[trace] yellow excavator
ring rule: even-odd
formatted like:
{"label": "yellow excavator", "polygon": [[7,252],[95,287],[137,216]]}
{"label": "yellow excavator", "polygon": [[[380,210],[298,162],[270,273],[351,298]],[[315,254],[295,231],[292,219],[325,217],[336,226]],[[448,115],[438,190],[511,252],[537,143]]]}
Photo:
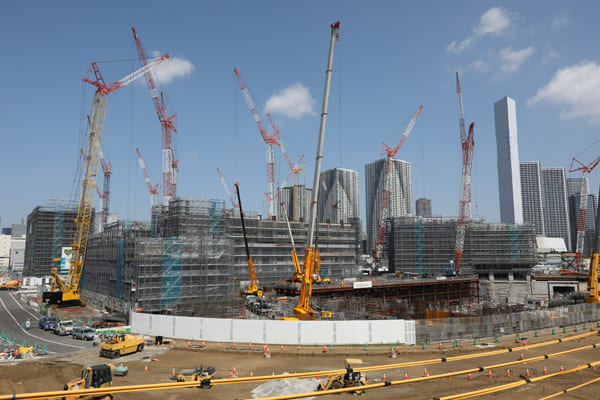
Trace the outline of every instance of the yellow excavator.
{"label": "yellow excavator", "polygon": [[250,277],[250,287],[243,292],[248,296],[253,296],[262,297],[263,293],[258,287],[258,282],[252,258],[250,255],[248,241],[245,226],[242,204],[239,189],[239,184],[237,181],[235,184],[236,189],[236,193],[238,200],[242,228],[245,246]]}
{"label": "yellow excavator", "polygon": [[[86,367],[82,370],[81,379],[77,379],[65,384],[64,389],[66,391],[73,391],[96,388],[107,388],[112,387],[112,377],[111,366],[103,364]],[[75,394],[62,397],[63,400],[110,400],[113,398],[112,394],[107,394],[95,396],[91,395],[77,395]]]}
{"label": "yellow excavator", "polygon": [[[598,207],[595,218],[595,233],[593,247],[590,260],[588,279],[588,296],[586,299],[587,303],[600,303],[600,297],[598,293],[598,277],[599,255],[600,239],[599,241],[600,221],[600,200],[598,203]],[[599,190],[599,201],[600,199],[600,188]]]}
{"label": "yellow excavator", "polygon": [[[368,384],[365,374],[361,372],[355,372],[353,368],[362,364],[362,359],[353,359],[349,358],[345,360],[345,366],[346,372],[327,376],[327,381],[325,382],[320,381],[316,391],[327,391],[350,387],[355,387],[360,388],[360,387]],[[355,394],[363,394],[364,390],[358,390],[352,393]]]}

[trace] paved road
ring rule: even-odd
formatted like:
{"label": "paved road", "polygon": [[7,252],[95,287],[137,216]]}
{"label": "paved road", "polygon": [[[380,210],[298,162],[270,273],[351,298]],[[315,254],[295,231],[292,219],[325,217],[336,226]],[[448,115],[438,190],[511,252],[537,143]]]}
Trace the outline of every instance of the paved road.
{"label": "paved road", "polygon": [[[19,296],[10,291],[0,291],[0,330],[10,335],[11,339],[16,337],[19,344],[26,340],[28,344],[38,343],[40,347],[46,345],[49,353],[67,353],[76,351],[93,346],[91,342],[84,342],[74,339],[70,336],[60,336],[56,335],[51,331],[45,331],[39,328],[38,322],[41,315],[36,311],[19,300]],[[28,331],[20,326],[29,318],[31,323],[31,327]]]}

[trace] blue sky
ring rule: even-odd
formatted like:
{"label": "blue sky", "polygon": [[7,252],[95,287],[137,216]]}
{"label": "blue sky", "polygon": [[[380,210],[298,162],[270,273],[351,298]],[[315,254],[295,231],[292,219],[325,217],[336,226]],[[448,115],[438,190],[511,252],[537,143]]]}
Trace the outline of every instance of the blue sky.
{"label": "blue sky", "polygon": [[[266,215],[265,147],[241,94],[232,68],[237,67],[259,105],[270,107],[292,160],[304,154],[307,165],[305,183],[311,186],[331,22],[341,20],[340,41],[336,43],[323,168],[342,167],[358,170],[361,182],[361,212],[364,220],[364,164],[379,159],[382,141],[394,146],[409,118],[422,103],[424,110],[397,157],[413,163],[413,198],[431,197],[434,214],[456,215],[462,171],[454,72],[460,72],[466,123],[475,122],[475,143],[472,186],[474,214],[492,222],[499,220],[493,102],[507,95],[516,100],[520,160],[540,160],[544,167],[569,167],[573,156],[587,163],[600,155],[598,131],[600,119],[600,54],[592,38],[600,36],[596,19],[600,9],[598,2],[528,1],[465,1],[461,2],[339,1],[104,2],[100,5],[78,2],[19,1],[4,4],[0,22],[0,48],[3,55],[0,106],[2,117],[0,156],[2,163],[0,209],[2,227],[15,223],[49,198],[69,198],[81,142],[81,118],[90,111],[93,89],[81,80],[91,61],[124,61],[98,64],[107,81],[116,81],[139,67],[130,27],[135,26],[147,53],[169,53],[173,61],[159,74],[170,112],[178,114],[175,155],[179,161],[178,196],[201,198],[227,198],[216,171],[219,166],[233,191],[233,182],[239,181],[246,210]],[[121,218],[148,220],[150,199],[134,151],[139,146],[155,183],[161,181],[161,131],[146,84],[142,80],[109,95],[103,143],[105,158],[113,164],[112,208]],[[287,175],[285,161],[278,154],[276,172],[280,183]],[[592,172],[591,191],[597,193],[600,170]]]}

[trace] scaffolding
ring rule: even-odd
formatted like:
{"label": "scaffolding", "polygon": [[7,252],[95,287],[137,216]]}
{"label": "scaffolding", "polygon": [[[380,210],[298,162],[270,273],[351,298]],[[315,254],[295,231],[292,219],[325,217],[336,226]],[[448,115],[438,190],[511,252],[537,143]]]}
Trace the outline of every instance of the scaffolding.
{"label": "scaffolding", "polygon": [[[397,217],[392,219],[392,226],[389,231],[388,252],[390,256],[390,270],[414,273],[424,276],[444,275],[453,257],[456,231],[456,219],[410,217]],[[467,226],[461,272],[466,275],[471,273],[484,274],[493,271],[527,271],[536,264],[535,228],[532,224],[513,225],[498,223],[486,223],[478,221],[468,221]]]}

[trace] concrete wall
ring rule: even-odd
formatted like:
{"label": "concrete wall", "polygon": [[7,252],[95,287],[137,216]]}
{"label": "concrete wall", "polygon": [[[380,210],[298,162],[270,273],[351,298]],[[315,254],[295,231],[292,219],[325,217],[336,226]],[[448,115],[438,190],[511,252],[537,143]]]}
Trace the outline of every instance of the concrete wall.
{"label": "concrete wall", "polygon": [[296,345],[357,344],[386,344],[395,343],[416,344],[415,322],[406,320],[312,321],[250,320],[185,317],[130,312],[130,323],[133,332],[153,336],[158,336],[186,340],[202,340],[218,342],[261,343]]}

